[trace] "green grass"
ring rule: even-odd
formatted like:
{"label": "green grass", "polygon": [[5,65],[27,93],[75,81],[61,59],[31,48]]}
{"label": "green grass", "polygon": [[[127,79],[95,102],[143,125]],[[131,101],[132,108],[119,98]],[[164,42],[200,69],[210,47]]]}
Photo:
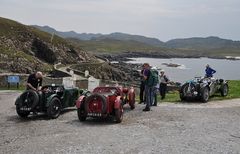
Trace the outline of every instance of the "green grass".
{"label": "green grass", "polygon": [[18,89],[16,85],[11,85],[10,88],[6,87],[0,87],[0,92],[2,90],[6,91],[4,90],[9,90],[9,91],[13,90],[16,91],[14,90],[19,91],[23,91],[27,88],[25,86],[21,85],[20,85]]}
{"label": "green grass", "polygon": [[[228,82],[229,86],[229,92],[227,96],[226,97],[222,97],[220,94],[221,93],[218,93],[215,95],[211,97],[209,101],[220,100],[226,100],[231,99],[240,98],[240,80],[231,80]],[[179,92],[177,91],[172,91],[166,94],[166,97],[162,102],[159,95],[158,93],[158,103],[167,102],[177,103],[181,102],[179,95]],[[136,99],[136,101],[139,102],[139,95]]]}

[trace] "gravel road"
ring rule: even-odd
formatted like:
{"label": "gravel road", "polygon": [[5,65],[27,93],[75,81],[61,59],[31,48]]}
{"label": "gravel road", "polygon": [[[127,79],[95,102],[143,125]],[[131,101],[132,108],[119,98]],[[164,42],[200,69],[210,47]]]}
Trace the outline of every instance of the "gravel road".
{"label": "gravel road", "polygon": [[44,153],[79,153],[83,154],[98,153],[110,154],[115,153],[126,154],[133,153],[145,154],[156,153],[176,153],[191,154],[195,153],[199,154],[204,153],[218,153],[240,154],[240,99],[210,102],[206,104],[181,104],[165,103],[161,104],[157,107],[152,107],[152,111],[146,113],[142,111],[144,105],[138,105],[134,111],[130,111],[128,106],[125,106],[124,120],[121,124],[116,124],[110,120],[101,120],[91,119],[84,122],[79,122],[76,110],[72,108],[64,111],[58,119],[48,120],[45,115],[35,116],[30,116],[27,120],[23,120],[18,117],[15,111],[15,107],[14,102],[19,93],[14,92],[0,91],[0,153],[19,153],[23,154]]}

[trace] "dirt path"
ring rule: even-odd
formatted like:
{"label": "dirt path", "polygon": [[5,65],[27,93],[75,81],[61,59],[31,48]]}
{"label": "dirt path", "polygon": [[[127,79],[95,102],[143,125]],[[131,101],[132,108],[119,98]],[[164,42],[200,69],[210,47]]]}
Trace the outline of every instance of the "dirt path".
{"label": "dirt path", "polygon": [[0,92],[0,153],[21,153],[25,154],[40,153],[95,153],[140,153],[144,154],[153,153],[190,153],[231,153],[240,154],[240,99],[217,102],[212,102],[205,104],[170,104],[166,103],[162,104],[157,107],[152,107],[152,111],[146,113],[142,112],[143,105],[138,105],[134,111],[130,111],[128,106],[125,107],[124,121],[120,124],[115,124],[110,120],[104,121],[91,119],[83,123],[78,121],[76,110],[72,109],[66,110],[58,119],[52,120],[47,120],[46,116],[42,115],[37,117],[32,115],[28,120],[22,120],[16,115],[14,101],[19,94],[15,92]]}

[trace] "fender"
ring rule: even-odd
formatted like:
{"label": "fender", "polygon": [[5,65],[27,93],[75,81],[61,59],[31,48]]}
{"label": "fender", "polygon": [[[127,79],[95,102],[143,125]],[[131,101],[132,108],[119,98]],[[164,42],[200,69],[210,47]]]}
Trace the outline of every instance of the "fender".
{"label": "fender", "polygon": [[45,107],[49,107],[51,101],[54,97],[58,97],[58,95],[56,94],[52,94],[51,96],[47,98]]}
{"label": "fender", "polygon": [[121,97],[122,96],[117,96],[117,97],[114,104],[114,109],[119,109],[122,104]]}
{"label": "fender", "polygon": [[86,96],[83,95],[79,97],[76,101],[76,107],[79,108],[80,108],[82,104],[84,99],[85,99]]}

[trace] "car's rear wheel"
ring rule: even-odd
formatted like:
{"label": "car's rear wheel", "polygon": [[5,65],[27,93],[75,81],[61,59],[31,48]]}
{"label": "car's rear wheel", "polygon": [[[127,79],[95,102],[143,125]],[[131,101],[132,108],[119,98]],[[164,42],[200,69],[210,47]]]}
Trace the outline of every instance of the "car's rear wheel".
{"label": "car's rear wheel", "polygon": [[79,108],[77,110],[79,120],[82,121],[86,121],[87,115],[86,117],[86,112],[83,110],[85,109]]}
{"label": "car's rear wheel", "polygon": [[204,104],[205,103],[209,100],[209,88],[208,87],[204,87],[201,91],[201,100]]}
{"label": "car's rear wheel", "polygon": [[119,108],[120,109],[115,109],[115,113],[116,123],[121,123],[123,119],[123,108],[121,104]]}
{"label": "car's rear wheel", "polygon": [[57,118],[60,114],[61,110],[61,100],[60,102],[59,98],[55,97],[51,100],[49,107],[47,109],[47,113],[48,117],[53,119]]}
{"label": "car's rear wheel", "polygon": [[227,97],[228,93],[229,89],[227,84],[224,84],[220,90],[221,94],[221,96],[225,97],[226,95]]}

